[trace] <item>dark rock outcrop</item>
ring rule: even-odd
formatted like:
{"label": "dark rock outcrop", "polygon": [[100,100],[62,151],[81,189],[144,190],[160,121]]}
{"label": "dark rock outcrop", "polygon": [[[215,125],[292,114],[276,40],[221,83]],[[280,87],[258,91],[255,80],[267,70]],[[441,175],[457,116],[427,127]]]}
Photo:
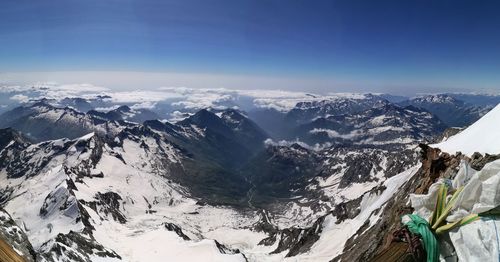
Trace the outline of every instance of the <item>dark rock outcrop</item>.
{"label": "dark rock outcrop", "polygon": [[191,240],[188,236],[184,234],[184,233],[180,227],[172,223],[164,223],[165,228],[170,231],[175,232],[178,236],[187,241],[187,240]]}
{"label": "dark rock outcrop", "polygon": [[59,261],[70,262],[91,262],[93,257],[113,258],[122,259],[118,254],[111,250],[106,248],[97,242],[92,235],[70,231],[68,234],[58,234],[53,241],[45,243],[42,249],[50,247],[47,252],[39,253],[36,260],[40,260],[54,262]]}
{"label": "dark rock outcrop", "polygon": [[[36,261],[36,254],[24,231],[18,226],[6,211],[0,208],[0,241],[3,241],[7,245],[16,251],[15,252],[26,262],[31,262]],[[2,261],[3,257],[0,257],[0,261]]]}
{"label": "dark rock outcrop", "polygon": [[[408,261],[407,252],[400,252],[402,249],[401,244],[393,241],[393,234],[401,225],[400,219],[402,215],[414,212],[409,203],[409,193],[426,194],[430,186],[440,178],[453,178],[457,171],[461,160],[465,160],[472,164],[475,163],[475,167],[482,167],[486,163],[500,158],[499,156],[484,156],[477,155],[471,159],[466,156],[460,154],[456,155],[451,155],[426,145],[420,145],[421,149],[421,167],[414,176],[401,187],[391,200],[387,202],[385,206],[381,211],[381,216],[380,220],[368,229],[363,227],[359,229],[357,233],[346,242],[343,253],[332,260],[334,261],[370,261],[379,259],[381,257],[391,259],[386,261]],[[400,255],[391,255],[394,253],[400,253]]]}

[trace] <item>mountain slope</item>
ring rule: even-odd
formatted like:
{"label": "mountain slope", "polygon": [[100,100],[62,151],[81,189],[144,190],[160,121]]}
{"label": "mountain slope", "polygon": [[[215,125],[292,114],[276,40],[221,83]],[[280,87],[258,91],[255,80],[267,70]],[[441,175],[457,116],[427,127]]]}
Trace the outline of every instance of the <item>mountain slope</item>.
{"label": "mountain slope", "polygon": [[[105,137],[113,138],[121,136],[120,132],[127,129],[136,136],[153,136],[159,140],[163,139],[171,143],[184,152],[186,156],[184,163],[184,170],[180,170],[175,177],[183,183],[190,185],[193,191],[200,195],[206,195],[208,199],[235,202],[244,197],[249,185],[244,178],[238,175],[236,170],[256,153],[264,148],[264,141],[268,136],[263,130],[241,113],[235,110],[225,110],[216,114],[206,110],[202,110],[175,125],[158,121],[146,121],[145,126],[124,121],[116,121],[116,119],[123,119],[126,114],[143,114],[144,110],[132,110],[125,106],[106,113],[91,111],[87,114],[78,112],[70,108],[57,108],[42,101],[30,106],[19,107],[12,111],[3,114],[0,118],[6,120],[1,123],[19,130],[31,139],[38,142],[53,139],[67,138],[72,139],[93,132]],[[216,196],[225,196],[226,200],[220,199]],[[159,130],[162,134],[153,134]],[[18,170],[25,170],[21,166]],[[183,176],[187,172],[190,176]]]}
{"label": "mountain slope", "polygon": [[[264,142],[268,135],[243,113],[236,110],[202,110],[175,124],[154,120],[138,124],[121,125],[113,136],[108,135],[108,131],[91,133],[75,139],[61,139],[32,144],[6,130],[5,140],[0,140],[0,203],[24,231],[41,261],[61,260],[66,261],[117,260],[134,261],[183,260],[242,261],[294,261],[299,260],[328,261],[341,254],[356,234],[372,226],[383,215],[381,211],[404,183],[416,173],[414,143],[438,132],[441,123],[426,111],[384,103],[350,115],[345,114],[320,116],[304,124],[304,137],[315,135],[313,129],[331,129],[345,137],[337,141],[329,137],[322,146],[310,146],[301,142]],[[386,142],[402,135],[411,139],[388,148]],[[91,117],[98,125],[114,122]],[[349,135],[357,129],[362,133],[359,137]],[[383,144],[358,142],[370,139]],[[24,208],[25,203],[30,203],[30,209]],[[84,118],[90,114],[77,115]]]}
{"label": "mountain slope", "polygon": [[173,144],[187,156],[183,161],[183,172],[173,176],[178,182],[189,188],[194,194],[212,202],[238,205],[245,204],[243,200],[251,186],[247,180],[237,172],[252,156],[264,149],[264,139],[268,136],[256,124],[238,112],[231,110],[224,111],[216,114],[207,110],[200,111],[186,119],[175,124],[165,123],[157,121],[146,121],[144,125],[160,135],[165,140]]}
{"label": "mountain slope", "polygon": [[144,121],[151,120],[159,119],[160,117],[155,113],[149,110],[145,109],[133,109],[129,107],[124,105],[112,110],[104,112],[93,110],[86,112],[90,115],[101,118],[105,120],[112,121],[116,121],[125,120],[130,122],[139,123],[143,123]]}
{"label": "mountain slope", "polygon": [[388,101],[376,95],[368,94],[337,94],[327,98],[315,97],[310,101],[298,101],[290,111],[282,112],[271,108],[265,109],[257,109],[249,112],[249,117],[266,130],[275,139],[293,139],[296,135],[293,130],[299,125],[306,124],[319,118],[325,118],[332,116],[347,114],[354,114],[375,107],[381,106],[389,103]]}
{"label": "mountain slope", "polygon": [[77,97],[70,97],[72,98],[67,97],[58,102],[58,104],[64,107],[69,107],[73,108],[78,111],[82,112],[86,112],[93,109],[93,107],[91,103],[90,103],[85,99]]}
{"label": "mountain slope", "polygon": [[444,123],[450,127],[462,127],[467,126],[475,122],[491,109],[489,106],[476,106],[470,105],[447,94],[439,94],[437,95],[429,95],[415,98],[401,102],[398,104],[405,106],[409,105],[422,108],[434,114],[441,119]]}
{"label": "mountain slope", "polygon": [[333,98],[329,100],[303,102],[299,102],[293,109],[288,112],[285,118],[287,122],[298,124],[306,123],[312,121],[316,118],[348,114],[354,114],[375,107],[381,106],[389,103],[388,101],[372,94],[365,94],[351,97],[343,97]]}
{"label": "mountain slope", "polygon": [[[208,255],[219,261],[227,259],[241,261],[243,257],[213,241],[200,239],[200,232],[195,225],[189,225],[189,230],[184,232],[193,242],[182,240],[181,233],[173,231],[176,227],[167,223],[178,223],[184,221],[176,219],[185,216],[197,216],[196,214],[205,212],[205,207],[197,204],[182,187],[171,182],[168,178],[179,167],[181,154],[170,144],[158,141],[152,137],[137,138],[132,135],[124,136],[113,142],[104,140],[98,136],[91,134],[75,140],[57,140],[28,146],[28,151],[20,150],[12,144],[1,151],[3,162],[12,165],[22,162],[27,167],[21,176],[25,179],[14,179],[21,175],[13,169],[1,168],[1,195],[6,198],[4,207],[16,221],[22,222],[30,240],[41,261],[91,261],[101,258],[112,260],[123,258],[133,261],[139,261],[162,249],[152,246],[147,251],[140,243],[152,237],[176,251],[179,257],[190,257],[196,260]],[[222,214],[232,212],[208,208],[207,212]],[[22,208],[26,203],[30,203],[30,209]],[[142,228],[143,232],[137,232],[136,228]]]}
{"label": "mountain slope", "polygon": [[0,151],[1,151],[12,143],[16,141],[22,143],[26,143],[29,141],[28,140],[16,131],[10,128],[5,128],[7,129],[0,129]]}
{"label": "mountain slope", "polygon": [[[479,170],[487,163],[498,159],[500,155],[489,155],[471,154],[475,151],[499,154],[500,149],[497,145],[497,127],[499,106],[489,113],[461,133],[451,137],[445,142],[446,146],[441,148],[451,153],[455,153],[449,148],[460,148],[460,151],[465,152],[473,158],[462,155],[450,155],[424,145],[420,145],[421,164],[408,168],[404,166],[399,166],[402,172],[387,179],[382,183],[374,183],[372,189],[365,182],[363,191],[357,193],[355,188],[356,180],[347,183],[347,195],[343,196],[345,202],[339,204],[332,210],[319,218],[309,227],[299,229],[289,228],[277,231],[273,239],[265,239],[273,243],[280,241],[276,252],[288,251],[286,257],[317,261],[357,261],[370,260],[380,253],[388,252],[382,261],[399,256],[395,253],[397,246],[392,249],[390,245],[394,230],[401,226],[401,215],[412,212],[407,198],[411,192],[420,193],[427,192],[429,186],[439,178],[448,178],[453,177],[461,160],[468,161],[474,169]],[[332,177],[325,180],[317,178],[319,182],[329,181],[338,188],[331,191],[337,194],[342,193],[341,179],[357,178],[362,183],[362,178],[345,174],[338,178]],[[398,170],[397,166],[391,166],[385,173]],[[370,154],[365,151],[360,157],[366,157]],[[367,163],[367,160],[358,159],[354,161]]]}
{"label": "mountain slope", "polygon": [[[415,175],[406,180],[388,201],[377,217],[369,219],[369,226],[360,227],[356,235],[351,236],[342,252],[332,261],[356,260],[397,261],[410,253],[405,250],[409,247],[405,244],[401,247],[401,242],[394,242],[394,232],[401,227],[401,216],[413,212],[409,199],[409,193],[424,194],[429,191],[432,184],[441,179],[454,179],[458,172],[459,167],[468,163],[474,170],[480,170],[489,163],[500,158],[500,148],[496,142],[498,135],[498,122],[500,107],[497,106],[487,114],[463,131],[451,137],[443,143],[432,145],[436,149],[425,145],[421,145],[421,167]],[[500,174],[490,173],[489,177],[493,179]],[[467,155],[459,154],[453,155],[456,151],[465,153]],[[488,153],[485,156],[474,152]],[[467,233],[461,237],[468,238]],[[493,238],[492,245],[496,243]],[[446,238],[446,235],[439,238]]]}
{"label": "mountain slope", "polygon": [[441,121],[428,112],[412,107],[407,107],[403,108],[392,104],[388,104],[370,109],[354,114],[350,114],[331,116],[325,118],[321,117],[309,123],[299,126],[295,132],[298,138],[310,143],[322,143],[329,142],[335,144],[347,144],[381,146],[402,146],[414,144],[418,142],[440,134],[446,127]]}
{"label": "mountain slope", "polygon": [[95,118],[90,115],[76,111],[70,108],[58,108],[43,102],[39,102],[29,106],[23,106],[19,107],[0,115],[0,128],[10,127],[20,131],[29,138],[35,141],[42,141],[63,138],[74,138],[79,137],[91,132],[98,132],[102,134],[113,135],[115,134],[126,125],[110,121],[105,121]]}
{"label": "mountain slope", "polygon": [[496,154],[500,152],[500,105],[498,105],[472,125],[455,135],[450,137],[444,142],[433,145],[431,146],[439,148],[443,151],[451,153],[461,152],[466,155],[470,156],[475,152],[492,154]]}
{"label": "mountain slope", "polygon": [[19,259],[19,261],[23,261],[28,262],[35,261],[36,254],[33,249],[24,231],[20,228],[6,211],[0,208],[0,261],[8,261],[8,259]]}
{"label": "mountain slope", "polygon": [[233,110],[226,111],[222,112],[220,117],[216,114],[207,110],[200,110],[195,114],[184,120],[175,124],[185,129],[194,129],[203,134],[201,138],[185,146],[193,148],[193,151],[200,151],[200,153],[229,168],[236,168],[245,162],[258,151],[264,149],[264,140],[268,137],[266,133],[250,120],[239,113]]}
{"label": "mountain slope", "polygon": [[[380,171],[394,166],[384,157],[376,157],[385,153],[374,151],[371,164],[359,169],[348,166],[337,166],[340,162],[357,163],[364,153],[362,149],[355,155],[352,149],[331,149],[316,153],[297,145],[289,147],[270,147],[266,158],[270,167],[258,172],[259,177],[246,177],[257,183],[252,192],[250,183],[236,173],[231,174],[220,171],[214,176],[207,176],[203,163],[213,167],[218,165],[197,151],[200,145],[210,146],[210,137],[226,137],[236,143],[239,131],[248,125],[235,123],[241,116],[235,117],[231,111],[229,120],[210,112],[202,112],[197,116],[178,125],[154,121],[122,130],[114,140],[94,134],[74,140],[63,139],[31,145],[19,142],[8,142],[1,154],[1,194],[5,200],[5,207],[16,221],[20,221],[28,228],[27,234],[40,259],[48,261],[66,247],[77,246],[55,257],[61,260],[91,260],[99,258],[139,261],[139,254],[148,254],[152,260],[160,258],[153,253],[159,250],[154,244],[140,250],[133,248],[144,241],[161,240],[173,247],[161,255],[176,260],[198,254],[212,254],[214,259],[243,259],[236,249],[240,249],[251,261],[282,260],[286,254],[307,258],[311,246],[298,248],[305,229],[286,229],[290,225],[310,226],[319,216],[329,214],[342,221],[356,213],[348,214],[342,206],[355,206],[366,192],[376,190],[376,185],[388,179]],[[264,211],[252,207],[252,201],[248,198],[248,205],[237,209],[207,205],[210,199],[236,206],[238,196],[246,197],[256,190],[264,191],[268,184],[273,191],[290,190],[292,198],[267,205]],[[353,191],[348,185],[359,183],[356,195],[335,194],[337,187]],[[283,168],[283,163],[295,172],[282,171],[281,176],[265,176]],[[319,239],[319,231],[310,231],[307,236]],[[306,163],[311,164],[310,176],[304,176]],[[34,209],[19,208],[25,202],[31,202]],[[240,179],[239,183],[225,183],[224,179]],[[175,250],[184,250],[176,257],[169,253]],[[269,194],[279,200],[280,195]],[[19,194],[29,189],[30,194]],[[246,131],[259,129],[244,128]],[[281,180],[285,186],[280,189]],[[366,182],[375,184],[363,186]]]}

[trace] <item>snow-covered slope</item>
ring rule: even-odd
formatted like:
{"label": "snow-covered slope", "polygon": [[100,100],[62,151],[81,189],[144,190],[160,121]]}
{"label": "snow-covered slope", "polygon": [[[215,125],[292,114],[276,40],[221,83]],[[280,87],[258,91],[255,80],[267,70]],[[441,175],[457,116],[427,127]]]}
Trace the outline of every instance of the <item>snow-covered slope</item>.
{"label": "snow-covered slope", "polygon": [[[410,169],[406,171],[407,176],[400,181],[396,187],[389,186],[388,182],[393,179],[389,179],[383,184],[387,187],[382,196],[391,191],[393,196],[380,197],[377,201],[386,200],[386,205],[381,205],[377,215],[365,220],[368,226],[360,227],[345,244],[333,261],[362,261],[366,260],[385,261],[402,261],[407,254],[403,252],[407,247],[395,238],[395,233],[402,228],[401,216],[413,212],[416,208],[410,204],[411,195],[431,192],[436,183],[441,183],[445,180],[464,179],[466,184],[477,178],[470,174],[494,164],[498,160],[500,151],[500,129],[498,124],[500,120],[500,104],[468,128],[440,143],[435,145],[420,145],[421,153],[421,166],[418,170]],[[450,231],[450,235],[455,234],[460,235],[459,245],[472,246],[472,242],[476,241],[484,247],[492,246],[496,247],[497,243],[494,237],[483,237],[488,234],[476,230],[478,225],[472,223]],[[327,237],[352,232],[348,225],[338,226],[331,222],[329,227],[322,227],[331,231],[323,231],[321,237],[311,249],[312,254],[321,254],[322,250],[330,252],[325,245],[323,250],[318,249],[321,238],[327,238],[329,243],[339,243],[335,237]],[[460,261],[469,261],[472,259],[463,256],[455,246],[456,254],[449,242],[445,256]],[[499,174],[494,171],[488,170],[488,178],[495,180]],[[451,239],[445,231],[439,239],[441,247],[443,239]],[[462,209],[452,209],[452,212],[467,212]],[[478,251],[474,249],[469,251],[476,256]],[[483,156],[474,152],[493,154]],[[463,178],[464,172],[472,177]],[[499,189],[493,188],[493,195]],[[363,210],[357,217],[363,217]],[[455,152],[461,152],[468,156],[454,153]],[[481,205],[473,202],[470,206]],[[441,154],[442,150],[451,154]],[[473,230],[465,229],[470,225]],[[336,235],[332,228],[338,230]],[[467,171],[463,171],[463,167],[467,167]],[[493,217],[486,221],[492,221]],[[412,176],[412,172],[417,174]]]}
{"label": "snow-covered slope", "polygon": [[[59,140],[31,145],[13,141],[1,151],[3,161],[11,164],[0,171],[0,194],[6,197],[4,208],[22,226],[41,261],[92,261],[100,259],[112,261],[120,258],[129,261],[164,261],[165,256],[171,261],[244,261],[244,257],[236,251],[229,249],[202,235],[216,228],[250,226],[253,220],[248,218],[241,222],[237,220],[240,215],[229,209],[200,205],[182,187],[168,180],[169,174],[179,162],[180,153],[168,143],[158,143],[155,139],[147,137],[134,141],[132,136],[111,145],[92,133],[75,140]],[[11,169],[20,161],[26,167],[23,177]],[[264,236],[256,232],[246,236],[252,238]],[[27,202],[30,208],[25,208]]]}
{"label": "snow-covered slope", "polygon": [[39,102],[29,106],[21,106],[0,115],[0,128],[10,127],[22,132],[28,137],[34,141],[40,142],[42,141],[63,138],[76,138],[91,132],[96,132],[107,135],[112,136],[116,134],[128,125],[125,123],[119,123],[115,121],[107,121],[99,119],[91,115],[80,112],[68,107],[62,108],[53,106],[44,102]]}
{"label": "snow-covered slope", "polygon": [[127,106],[121,106],[111,110],[104,112],[102,111],[90,110],[86,113],[88,114],[104,120],[115,121],[123,120],[128,122],[141,123],[148,120],[155,120],[161,118],[157,114],[149,110],[145,109],[133,109]]}
{"label": "snow-covered slope", "polygon": [[405,106],[411,105],[417,107],[422,108],[434,114],[450,127],[465,127],[476,121],[485,114],[493,107],[489,106],[478,106],[466,103],[448,94],[439,94],[435,95],[427,95],[400,102],[399,104]]}
{"label": "snow-covered slope", "polygon": [[466,155],[470,156],[475,152],[492,154],[496,154],[500,153],[500,105],[497,106],[472,125],[459,133],[449,138],[445,141],[431,146],[439,148],[443,151],[451,153],[461,152]]}
{"label": "snow-covered slope", "polygon": [[327,216],[323,224],[322,233],[318,241],[312,246],[310,251],[302,256],[303,260],[314,261],[325,261],[341,254],[348,239],[359,232],[360,229],[367,230],[375,224],[381,215],[380,211],[385,204],[392,198],[399,188],[415,174],[420,166],[415,166],[385,181],[382,185],[385,189],[381,193],[371,192],[363,195],[360,205],[360,210],[358,215],[343,221],[338,221],[337,217],[331,215]]}
{"label": "snow-covered slope", "polygon": [[353,114],[347,114],[325,117],[327,118],[320,117],[309,123],[302,125],[297,128],[296,135],[301,139],[311,143],[322,143],[329,142],[335,144],[350,144],[378,146],[386,147],[389,146],[414,146],[417,142],[422,142],[432,137],[440,134],[446,127],[442,122],[433,115],[426,111],[421,110],[414,107],[401,107],[391,104],[387,104]]}
{"label": "snow-covered slope", "polygon": [[[4,243],[3,242],[12,247],[13,251],[23,258],[25,262],[30,262],[35,261],[35,254],[33,249],[25,233],[13,220],[7,212],[0,208],[0,242]],[[0,261],[3,261],[3,255],[0,251]],[[1,250],[4,247],[0,247]]]}
{"label": "snow-covered slope", "polygon": [[[115,261],[120,259],[126,261],[190,261],[244,261],[245,257],[251,261],[293,261],[305,259],[322,261],[337,254],[334,247],[328,248],[328,239],[318,230],[309,230],[308,226],[325,228],[329,233],[330,221],[338,221],[339,226],[363,210],[358,206],[353,206],[353,215],[347,215],[342,207],[332,213],[296,213],[301,209],[305,210],[316,203],[302,198],[281,210],[284,215],[252,208],[241,208],[208,205],[202,199],[192,196],[187,188],[175,182],[177,176],[184,176],[185,161],[191,157],[185,150],[169,141],[176,136],[204,139],[205,130],[199,130],[200,135],[186,127],[167,126],[178,130],[170,133],[139,127],[124,130],[113,140],[101,137],[94,133],[73,140],[63,139],[31,144],[12,134],[0,153],[0,194],[3,207],[24,230],[37,254],[40,261]],[[355,204],[369,197],[370,201],[377,201],[385,189],[373,189],[376,184],[370,183],[365,189],[360,183],[357,194],[331,202],[347,200]],[[310,251],[312,245],[294,250],[305,236],[318,240],[317,247],[322,252]],[[335,239],[340,243],[346,242],[352,233],[347,233]],[[330,182],[329,171],[325,170],[325,179]],[[352,229],[363,223],[365,214]],[[369,166],[369,173],[378,168]],[[380,184],[386,177],[377,177]],[[329,157],[338,158],[331,152]],[[25,208],[26,203],[30,203],[30,208]],[[383,167],[391,166],[384,162]]]}
{"label": "snow-covered slope", "polygon": [[[385,204],[401,181],[411,176],[413,172],[399,173],[410,166],[415,152],[411,150],[398,151],[376,148],[365,148],[361,145],[319,149],[297,144],[265,147],[263,141],[267,135],[241,112],[230,110],[215,113],[208,110],[202,110],[184,120],[174,124],[155,120],[123,127],[113,137],[96,132],[74,139],[60,139],[31,144],[8,128],[4,141],[0,139],[0,204],[20,226],[27,236],[41,261],[93,261],[97,260],[150,261],[242,261],[246,258],[251,261],[329,261],[341,252],[350,237],[367,224],[371,226],[379,215],[377,210]],[[397,124],[400,118],[411,119],[404,110],[396,109],[404,113],[373,119],[368,114],[372,124]],[[390,110],[389,106],[381,106],[367,111]],[[412,120],[416,127],[426,127],[419,122]],[[245,173],[245,167],[253,173]]]}
{"label": "snow-covered slope", "polygon": [[389,104],[389,102],[376,95],[368,94],[358,94],[360,95],[331,97],[331,98],[323,100],[317,100],[298,102],[294,108],[287,112],[286,116],[287,122],[304,123],[310,122],[317,118],[347,114],[354,114],[371,108],[378,107]]}

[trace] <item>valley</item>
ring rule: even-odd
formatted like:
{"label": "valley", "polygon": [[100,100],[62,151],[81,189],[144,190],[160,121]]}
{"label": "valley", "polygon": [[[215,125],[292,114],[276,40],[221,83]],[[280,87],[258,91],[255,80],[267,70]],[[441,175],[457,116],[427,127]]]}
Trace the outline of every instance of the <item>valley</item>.
{"label": "valley", "polygon": [[[174,122],[158,119],[158,113],[121,106],[110,111],[100,112],[90,109],[86,112],[45,100],[23,105],[1,115],[3,126],[0,144],[0,204],[22,229],[23,237],[29,239],[30,247],[22,253],[27,257],[43,261],[90,261],[99,260],[160,261],[163,256],[177,260],[198,260],[209,256],[216,261],[236,261],[329,260],[341,255],[344,245],[362,227],[371,227],[382,215],[380,211],[403,184],[417,172],[420,160],[418,144],[428,144],[438,139],[448,126],[432,113],[422,108],[398,105],[378,96],[369,94],[300,103],[288,112],[267,115],[276,117],[275,122],[284,121],[290,125],[282,133],[259,126],[264,120],[237,109],[208,108],[185,114],[185,118]],[[168,243],[169,249],[163,249],[153,243]],[[35,208],[23,209],[25,203],[29,203]]]}

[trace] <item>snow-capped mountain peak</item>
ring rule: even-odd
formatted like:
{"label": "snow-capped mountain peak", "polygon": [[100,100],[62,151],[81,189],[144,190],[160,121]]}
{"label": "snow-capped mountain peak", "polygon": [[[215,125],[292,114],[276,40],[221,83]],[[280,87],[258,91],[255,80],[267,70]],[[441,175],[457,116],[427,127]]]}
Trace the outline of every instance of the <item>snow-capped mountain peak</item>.
{"label": "snow-capped mountain peak", "polygon": [[463,102],[459,100],[458,100],[451,96],[446,94],[437,94],[433,95],[428,95],[417,97],[413,99],[412,100],[417,103],[430,103],[437,104],[435,103],[446,104],[463,104]]}

